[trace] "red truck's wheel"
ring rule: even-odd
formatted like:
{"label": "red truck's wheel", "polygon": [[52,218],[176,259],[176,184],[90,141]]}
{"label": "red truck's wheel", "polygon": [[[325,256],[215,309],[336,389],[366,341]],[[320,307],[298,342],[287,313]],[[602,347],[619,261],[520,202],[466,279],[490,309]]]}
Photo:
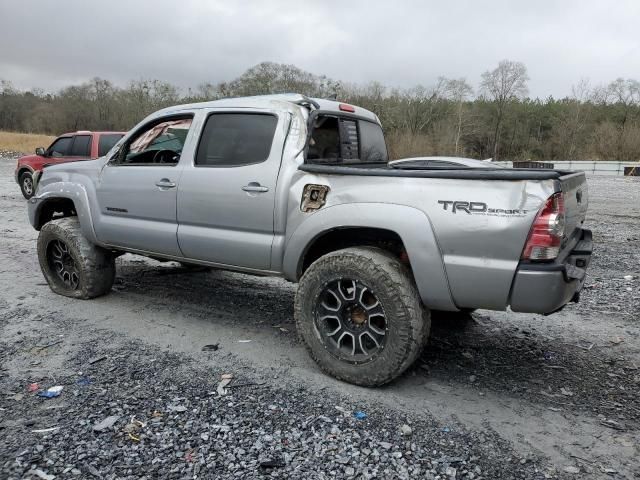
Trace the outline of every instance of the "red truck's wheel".
{"label": "red truck's wheel", "polygon": [[115,262],[114,257],[110,252],[91,243],[83,236],[77,217],[66,217],[51,221],[43,226],[40,232],[37,244],[38,256],[41,269],[50,287],[55,293],[73,298],[88,299],[103,295],[109,292],[115,278]]}
{"label": "red truck's wheel", "polygon": [[411,273],[395,256],[381,249],[369,247],[356,247],[333,252],[322,257],[312,264],[300,280],[295,302],[295,314],[298,331],[313,358],[324,371],[337,378],[356,384],[368,386],[382,385],[396,378],[414,362],[426,341],[430,327],[429,311],[423,306]]}
{"label": "red truck's wheel", "polygon": [[20,175],[19,180],[21,191],[25,199],[30,199],[34,194],[34,186],[32,174],[29,172],[25,172]]}

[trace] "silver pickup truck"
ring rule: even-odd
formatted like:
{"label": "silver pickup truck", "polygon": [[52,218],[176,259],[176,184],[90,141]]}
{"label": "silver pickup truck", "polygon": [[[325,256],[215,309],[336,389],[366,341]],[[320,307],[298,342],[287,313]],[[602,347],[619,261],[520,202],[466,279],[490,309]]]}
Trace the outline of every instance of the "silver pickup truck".
{"label": "silver pickup truck", "polygon": [[37,246],[40,265],[49,286],[59,294],[84,300],[108,293],[115,278],[115,258],[124,252],[259,275],[280,276],[298,284],[294,310],[298,331],[313,358],[323,370],[338,378],[361,385],[379,385],[391,381],[412,364],[428,340],[431,311],[506,310],[547,314],[578,300],[592,252],[591,231],[582,228],[588,204],[585,174],[554,170],[477,167],[422,160],[389,163],[383,131],[376,114],[347,104],[290,94],[220,100],[173,107],[152,114],[130,131],[106,156],[97,160],[46,167],[38,183],[36,194],[29,201],[29,222],[40,231]]}

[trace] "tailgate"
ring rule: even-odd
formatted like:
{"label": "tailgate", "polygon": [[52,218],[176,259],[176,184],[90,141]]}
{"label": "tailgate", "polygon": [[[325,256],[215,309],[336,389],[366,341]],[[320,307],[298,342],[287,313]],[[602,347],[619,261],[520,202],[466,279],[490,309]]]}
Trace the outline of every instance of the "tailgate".
{"label": "tailgate", "polygon": [[586,179],[584,172],[572,172],[563,175],[559,178],[560,188],[564,195],[565,217],[565,238],[570,239],[576,234],[576,228],[580,228],[585,219],[588,206],[588,189]]}

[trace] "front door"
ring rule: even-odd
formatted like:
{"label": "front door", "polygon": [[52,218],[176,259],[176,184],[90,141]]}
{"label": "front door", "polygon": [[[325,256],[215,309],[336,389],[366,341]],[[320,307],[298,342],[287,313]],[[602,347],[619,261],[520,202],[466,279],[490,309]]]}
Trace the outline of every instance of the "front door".
{"label": "front door", "polygon": [[144,252],[180,257],[177,240],[176,193],[182,167],[180,161],[183,150],[190,141],[189,133],[193,114],[156,120],[142,127],[127,140],[117,154],[103,168],[96,189],[100,212],[100,219],[95,225],[96,235],[100,241],[110,245]]}
{"label": "front door", "polygon": [[288,117],[275,112],[245,109],[241,112],[233,111],[212,111],[207,114],[193,161],[185,165],[178,189],[178,239],[181,250],[186,258],[205,260],[215,263],[257,270],[269,270],[271,263],[271,248],[274,236],[274,208],[277,178],[279,170]]}

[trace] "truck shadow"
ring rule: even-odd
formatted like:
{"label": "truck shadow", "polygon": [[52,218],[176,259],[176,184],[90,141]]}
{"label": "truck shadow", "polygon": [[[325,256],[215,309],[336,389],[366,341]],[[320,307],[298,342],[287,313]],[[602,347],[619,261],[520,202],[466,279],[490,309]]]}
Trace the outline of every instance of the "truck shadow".
{"label": "truck shadow", "polygon": [[615,356],[608,345],[597,345],[543,336],[526,328],[526,324],[519,326],[494,320],[488,315],[474,313],[465,319],[435,316],[429,342],[414,371],[426,376],[465,384],[479,392],[490,391],[545,405],[555,409],[583,411],[615,420],[613,427],[623,429],[632,425],[636,428],[640,425],[640,371],[637,366],[623,357]]}
{"label": "truck shadow", "polygon": [[239,317],[245,322],[288,324],[293,332],[293,318],[292,314],[295,291],[294,285],[281,279],[253,276],[213,269],[194,269],[182,267],[173,262],[158,265],[155,261],[151,266],[149,260],[139,260],[135,257],[124,262],[119,261],[117,267],[117,277],[113,289],[130,293],[141,293],[170,310],[174,308],[188,309],[191,316],[204,318],[211,317],[237,323]]}

